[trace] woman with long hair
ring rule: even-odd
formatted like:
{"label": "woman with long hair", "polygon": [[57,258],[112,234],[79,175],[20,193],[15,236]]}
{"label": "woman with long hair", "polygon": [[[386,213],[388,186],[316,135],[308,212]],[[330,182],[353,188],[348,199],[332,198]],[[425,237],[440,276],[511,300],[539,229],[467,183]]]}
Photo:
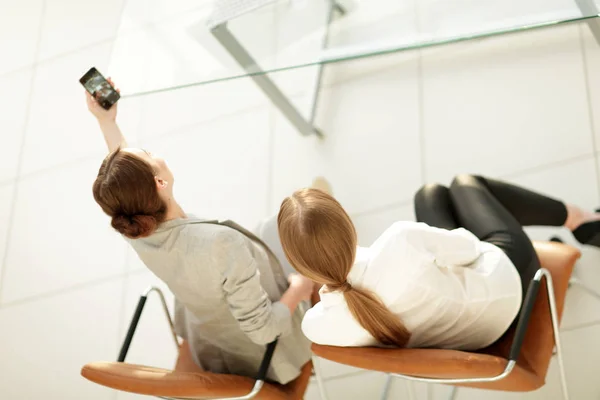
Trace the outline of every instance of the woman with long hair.
{"label": "woman with long hair", "polygon": [[[212,372],[254,376],[258,371],[267,343],[279,339],[267,376],[270,380],[285,384],[298,376],[303,365],[311,359],[310,344],[299,328],[303,316],[297,306],[301,302],[310,299],[314,285],[309,279],[293,273],[285,259],[277,259],[267,238],[262,239],[234,224],[216,224],[183,211],[173,196],[174,175],[164,160],[143,149],[129,148],[116,122],[117,104],[107,111],[100,107],[93,97],[87,94],[88,109],[97,118],[110,152],[102,163],[93,186],[93,194],[97,203],[110,218],[112,227],[126,239],[146,266],[169,287],[176,299],[175,323],[177,332],[184,340],[181,352],[189,352],[198,367]],[[277,228],[274,220],[270,226],[263,224],[260,231],[269,232]]]}
{"label": "woman with long hair", "polygon": [[339,346],[366,346],[387,345],[405,347],[429,347],[474,350],[486,347],[500,338],[516,320],[529,283],[540,266],[534,247],[521,227],[535,225],[568,227],[580,243],[600,246],[600,215],[508,183],[472,175],[460,175],[455,178],[449,188],[441,185],[425,185],[414,197],[417,222],[395,222],[368,248],[358,247],[355,226],[338,201],[323,191],[312,189],[299,190],[282,202],[278,218],[279,234],[285,255],[298,272],[323,286],[320,292],[321,301],[305,315],[302,326],[307,337],[315,343]]}

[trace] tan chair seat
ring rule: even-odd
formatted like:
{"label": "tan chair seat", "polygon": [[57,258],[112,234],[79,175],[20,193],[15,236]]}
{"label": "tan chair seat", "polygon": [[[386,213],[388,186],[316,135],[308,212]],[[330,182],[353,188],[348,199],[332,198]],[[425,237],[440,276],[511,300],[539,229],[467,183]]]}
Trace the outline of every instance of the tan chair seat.
{"label": "tan chair seat", "polygon": [[[502,373],[507,363],[507,359],[514,332],[511,328],[498,342],[488,348],[475,352],[435,349],[409,349],[351,348],[328,346],[313,344],[313,352],[320,357],[340,363],[364,369],[427,378],[468,378],[491,377]],[[531,391],[543,386],[553,351],[554,341],[548,298],[544,279],[534,306],[531,318],[517,364],[511,374],[501,381],[458,385],[505,391]],[[535,242],[535,248],[543,268],[549,270],[553,281],[558,314],[561,318],[570,277],[580,253],[578,249],[562,244],[550,242]]]}
{"label": "tan chair seat", "polygon": [[[312,346],[314,353],[320,357],[362,369],[407,375],[416,377],[446,379],[467,378],[481,378],[494,376],[502,373],[507,363],[505,358],[484,354],[473,353],[454,350],[432,349],[394,349],[372,348],[354,348],[341,351],[339,347],[315,345]],[[470,386],[490,389],[490,385],[501,383],[498,390],[526,391],[535,390],[543,385],[545,381],[527,369],[516,365],[509,377],[499,382],[467,385],[463,384],[459,386]]]}
{"label": "tan chair seat", "polygon": [[[206,372],[181,372],[132,364],[113,362],[96,362],[85,365],[81,372],[82,376],[95,383],[118,390],[153,396],[177,397],[193,399],[208,399],[217,397],[233,397],[246,395],[251,391],[254,385],[254,380],[246,377]],[[294,381],[286,385],[266,383],[255,399],[268,400],[301,400],[309,382],[312,370],[312,363],[308,362],[303,368],[301,375]]]}

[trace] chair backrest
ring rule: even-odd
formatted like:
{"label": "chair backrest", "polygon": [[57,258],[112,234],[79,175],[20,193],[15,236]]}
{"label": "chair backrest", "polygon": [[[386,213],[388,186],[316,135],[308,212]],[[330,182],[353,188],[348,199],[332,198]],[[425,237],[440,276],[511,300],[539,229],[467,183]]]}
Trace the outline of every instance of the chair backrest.
{"label": "chair backrest", "polygon": [[[547,292],[546,280],[544,277],[537,297],[517,364],[544,380],[554,351],[554,336]],[[534,242],[535,247],[541,266],[549,271],[552,277],[556,304],[559,318],[562,318],[565,300],[570,278],[577,260],[581,254],[578,249],[564,244],[552,242]],[[497,343],[479,352],[507,358],[514,334],[514,326]]]}

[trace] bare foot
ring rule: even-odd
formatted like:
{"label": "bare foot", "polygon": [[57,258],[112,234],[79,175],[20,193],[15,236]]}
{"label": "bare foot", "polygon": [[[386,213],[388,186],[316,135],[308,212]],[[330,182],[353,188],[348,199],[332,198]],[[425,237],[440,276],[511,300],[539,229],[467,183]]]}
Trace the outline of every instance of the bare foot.
{"label": "bare foot", "polygon": [[577,206],[571,205],[566,205],[568,215],[564,225],[570,230],[573,231],[583,224],[589,222],[596,221],[600,220],[600,214],[595,212],[585,210]]}

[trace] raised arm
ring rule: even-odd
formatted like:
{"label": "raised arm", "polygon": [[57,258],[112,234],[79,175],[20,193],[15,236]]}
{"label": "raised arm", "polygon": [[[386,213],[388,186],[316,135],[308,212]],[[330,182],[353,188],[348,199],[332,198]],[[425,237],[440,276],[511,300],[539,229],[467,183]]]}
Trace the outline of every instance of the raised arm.
{"label": "raised arm", "polygon": [[[120,147],[127,147],[127,143],[116,122],[118,103],[114,104],[109,110],[106,110],[100,106],[96,100],[86,91],[86,97],[88,109],[97,120],[98,122],[108,148],[109,152],[113,152]],[[114,84],[109,77],[109,81],[114,88]]]}

